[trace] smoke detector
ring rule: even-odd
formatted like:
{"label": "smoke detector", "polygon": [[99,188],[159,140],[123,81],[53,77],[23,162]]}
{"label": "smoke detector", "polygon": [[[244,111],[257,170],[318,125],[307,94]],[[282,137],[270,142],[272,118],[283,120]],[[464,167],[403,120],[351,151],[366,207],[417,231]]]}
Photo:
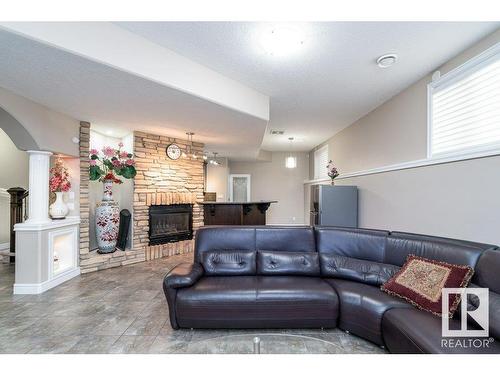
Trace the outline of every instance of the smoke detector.
{"label": "smoke detector", "polygon": [[377,65],[381,68],[387,68],[391,66],[397,62],[397,60],[398,56],[395,54],[387,54],[380,56],[376,61]]}

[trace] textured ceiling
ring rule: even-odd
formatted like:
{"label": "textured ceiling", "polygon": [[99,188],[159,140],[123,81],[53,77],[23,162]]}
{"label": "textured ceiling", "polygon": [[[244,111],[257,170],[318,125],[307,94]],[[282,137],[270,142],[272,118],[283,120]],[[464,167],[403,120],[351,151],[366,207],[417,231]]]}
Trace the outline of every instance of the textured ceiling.
{"label": "textured ceiling", "polygon": [[[264,53],[258,42],[259,36],[272,25],[263,23],[218,22],[159,22],[153,23],[117,23],[120,27],[204,65],[271,97],[271,119],[266,133],[266,122],[108,66],[5,31],[0,31],[0,86],[78,119],[91,121],[101,129],[110,128],[117,134],[135,129],[182,136],[189,130],[196,132],[195,140],[207,143],[207,148],[234,159],[255,159],[260,148],[273,151],[288,150],[287,138],[292,135],[298,140],[293,149],[307,151],[350,124],[499,27],[500,23],[426,23],[420,22],[398,23],[339,22],[298,24],[305,36],[303,51],[289,58],[274,58]],[[398,53],[399,62],[389,69],[379,69],[375,63],[376,57],[386,53]],[[286,130],[284,136],[269,136],[269,128]]]}
{"label": "textured ceiling", "polygon": [[[296,144],[296,149],[309,150],[356,120],[499,27],[500,23],[450,22],[338,22],[295,24],[304,31],[305,41],[301,53],[288,58],[274,58],[264,53],[260,46],[259,36],[273,24],[232,22],[131,22],[118,25],[247,85],[271,97],[271,111],[270,128],[287,130],[284,136],[264,136],[263,148],[269,150],[284,150],[288,149],[287,138],[292,135],[302,141]],[[375,63],[376,58],[385,53],[398,53],[399,62],[389,69],[379,69]]]}
{"label": "textured ceiling", "polygon": [[121,71],[7,32],[0,31],[0,86],[80,120],[90,121],[101,131],[112,129],[115,136],[135,130],[141,130],[181,137],[186,137],[185,131],[195,131],[194,140],[206,143],[208,151],[216,151],[235,159],[256,159],[266,127],[266,122],[255,118]]}

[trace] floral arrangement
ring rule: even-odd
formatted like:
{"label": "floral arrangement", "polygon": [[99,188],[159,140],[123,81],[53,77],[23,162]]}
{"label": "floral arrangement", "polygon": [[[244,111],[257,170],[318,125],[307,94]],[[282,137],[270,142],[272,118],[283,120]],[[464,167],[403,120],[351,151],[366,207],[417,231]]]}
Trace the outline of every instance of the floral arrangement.
{"label": "floral arrangement", "polygon": [[71,189],[71,184],[69,180],[69,174],[61,158],[57,158],[54,165],[50,170],[49,188],[51,192],[67,192]]}
{"label": "floral arrangement", "polygon": [[122,150],[124,144],[120,142],[117,149],[107,146],[102,149],[101,153],[95,149],[90,149],[90,169],[89,167],[90,180],[98,180],[101,182],[108,180],[119,184],[123,181],[116,176],[119,176],[128,179],[134,178],[136,174],[135,163],[132,153]]}
{"label": "floral arrangement", "polygon": [[330,160],[326,167],[328,172],[328,176],[332,179],[332,183],[334,179],[339,176],[339,173],[337,169],[334,165],[332,160]]}

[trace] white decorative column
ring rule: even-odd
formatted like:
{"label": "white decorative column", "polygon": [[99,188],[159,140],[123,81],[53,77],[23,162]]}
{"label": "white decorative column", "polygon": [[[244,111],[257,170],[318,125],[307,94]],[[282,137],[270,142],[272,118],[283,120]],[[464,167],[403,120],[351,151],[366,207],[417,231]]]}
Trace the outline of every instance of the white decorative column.
{"label": "white decorative column", "polygon": [[16,224],[14,228],[16,235],[16,250],[14,294],[38,294],[54,287],[80,274],[78,263],[79,245],[79,231],[80,221],[79,217],[68,217],[63,220],[49,220],[49,177],[51,152],[41,151],[27,151],[29,155],[29,218],[25,222]]}
{"label": "white decorative column", "polygon": [[50,221],[48,212],[49,208],[49,180],[50,158],[52,152],[28,150],[29,158],[29,217],[26,223],[44,223]]}

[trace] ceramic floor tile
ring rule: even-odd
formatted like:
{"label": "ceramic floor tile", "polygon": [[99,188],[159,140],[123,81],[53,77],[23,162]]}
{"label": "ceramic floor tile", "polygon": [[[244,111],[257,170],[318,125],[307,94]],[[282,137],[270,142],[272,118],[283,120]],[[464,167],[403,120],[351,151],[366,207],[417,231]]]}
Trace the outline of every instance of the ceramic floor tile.
{"label": "ceramic floor tile", "polygon": [[40,295],[12,295],[12,286],[14,282],[14,265],[0,265],[0,353],[223,353],[253,353],[253,337],[261,336],[261,351],[277,353],[386,353],[383,349],[367,341],[337,329],[323,330],[306,329],[300,330],[233,330],[187,329],[175,330],[170,327],[168,307],[162,288],[162,281],[165,274],[179,263],[192,261],[192,253],[81,275]]}

